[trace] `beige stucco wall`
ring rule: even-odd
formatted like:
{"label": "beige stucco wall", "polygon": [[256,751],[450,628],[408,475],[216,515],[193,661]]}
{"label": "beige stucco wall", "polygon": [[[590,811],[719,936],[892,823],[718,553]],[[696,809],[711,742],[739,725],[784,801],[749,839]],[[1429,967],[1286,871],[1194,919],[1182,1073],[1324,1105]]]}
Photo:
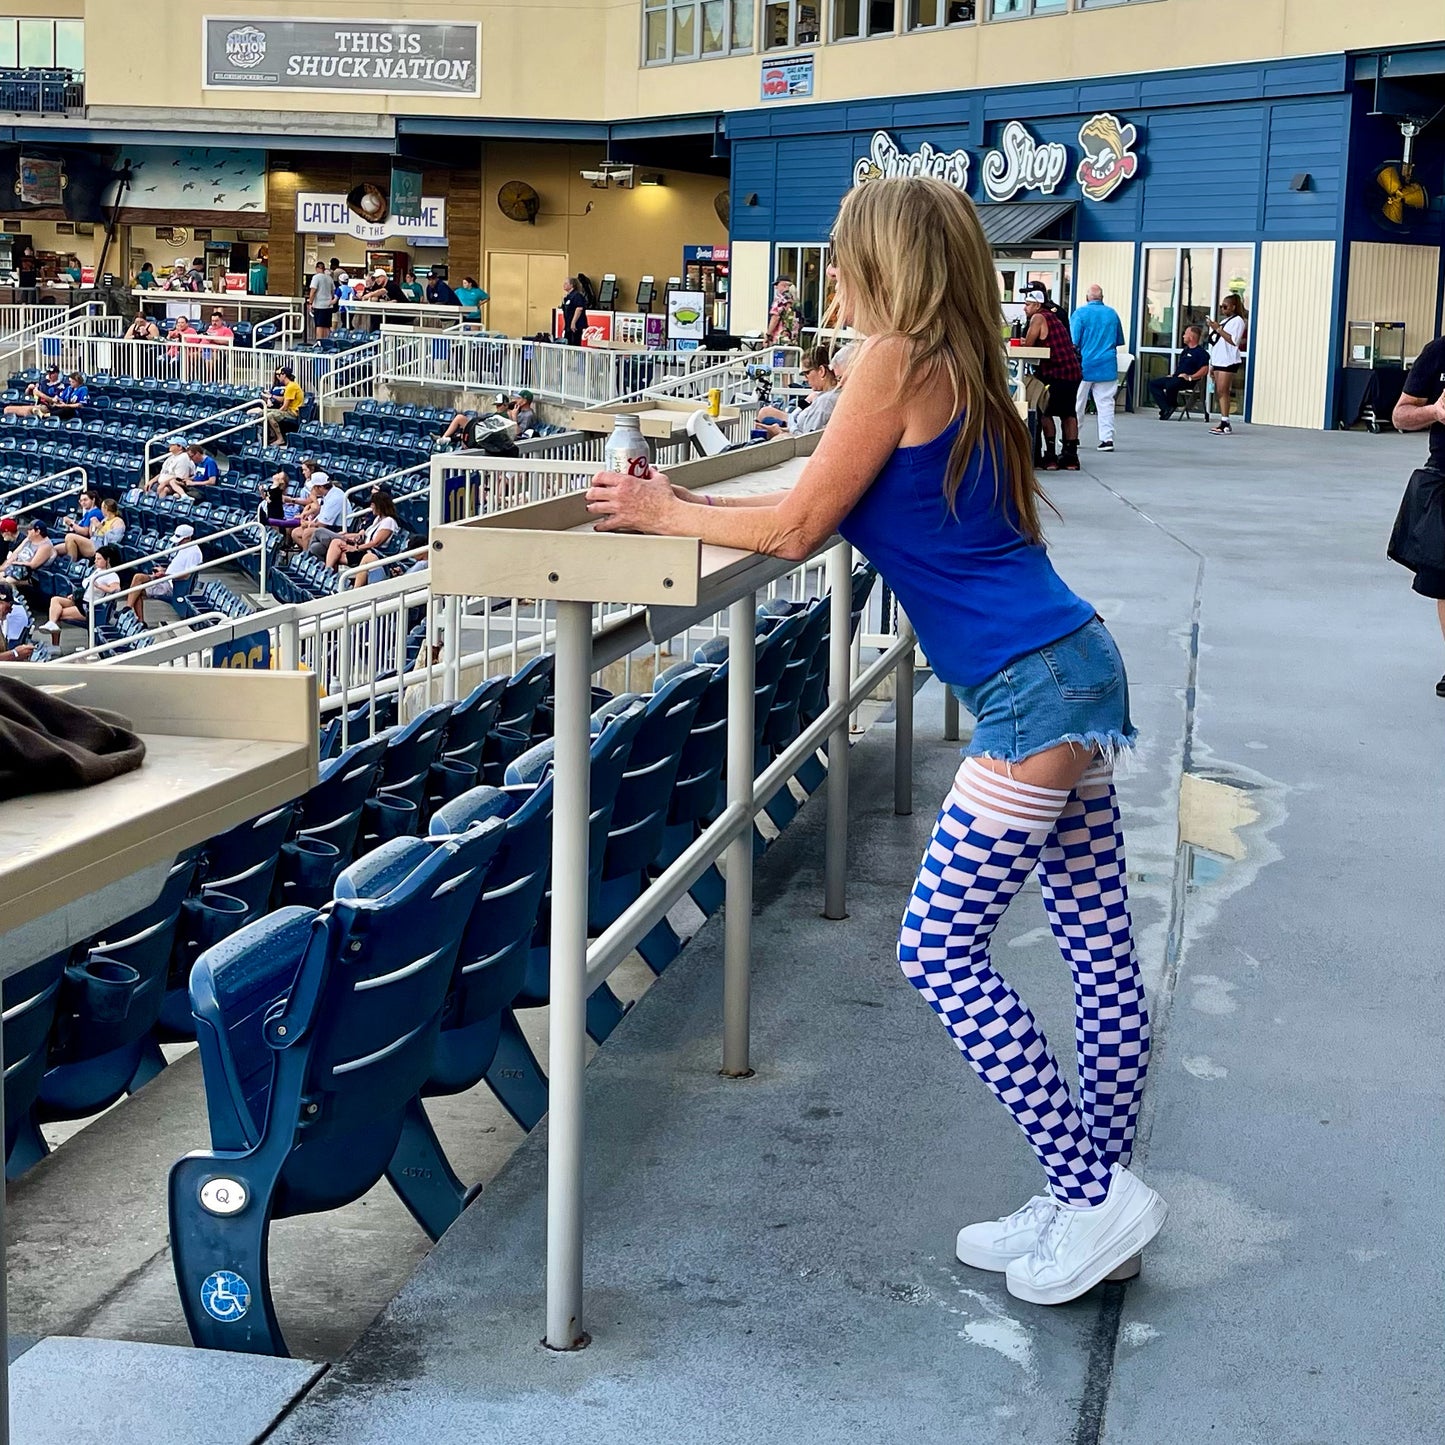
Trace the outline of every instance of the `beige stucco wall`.
{"label": "beige stucco wall", "polygon": [[[658,67],[641,67],[641,0],[532,0],[524,7],[483,5],[473,0],[310,0],[299,8],[305,16],[345,19],[480,20],[482,27],[482,100],[201,91],[201,7],[186,0],[149,0],[142,25],[133,9],[114,0],[61,0],[57,5],[24,0],[14,13],[85,14],[87,30],[87,99],[92,106],[263,112],[272,122],[290,116],[339,111],[361,118],[410,113],[599,120],[748,108],[758,104],[760,55]],[[1442,35],[1441,0],[1394,0],[1390,6],[1363,6],[1356,0],[1158,0],[1057,16],[1012,19],[859,43],[810,45],[817,60],[816,100],[944,90],[1328,53],[1357,47],[1439,42]],[[296,12],[289,0],[242,0],[215,11],[257,18]]]}
{"label": "beige stucco wall", "polygon": [[1336,247],[1333,241],[1264,242],[1259,249],[1256,296],[1261,298],[1251,322],[1249,349],[1254,382],[1251,419],[1254,423],[1311,428],[1326,426],[1326,396],[1330,357],[1330,329],[1336,269]]}

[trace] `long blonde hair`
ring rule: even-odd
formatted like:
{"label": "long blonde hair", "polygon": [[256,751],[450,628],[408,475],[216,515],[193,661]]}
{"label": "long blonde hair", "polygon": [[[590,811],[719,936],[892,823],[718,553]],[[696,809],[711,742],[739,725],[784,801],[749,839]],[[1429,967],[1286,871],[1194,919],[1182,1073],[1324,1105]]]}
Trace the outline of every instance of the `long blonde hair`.
{"label": "long blonde hair", "polygon": [[941,368],[953,390],[955,412],[964,418],[946,465],[943,492],[951,511],[967,465],[978,448],[993,455],[997,469],[1007,480],[1010,522],[1026,539],[1041,541],[1039,501],[1051,506],[1033,472],[1031,439],[1009,393],[1003,340],[1001,302],[991,253],[971,201],[956,189],[931,177],[890,177],[871,180],[850,190],[841,205],[832,236],[832,258],[851,309],[850,323],[869,337],[895,336],[905,338],[912,352],[902,391],[912,390]]}

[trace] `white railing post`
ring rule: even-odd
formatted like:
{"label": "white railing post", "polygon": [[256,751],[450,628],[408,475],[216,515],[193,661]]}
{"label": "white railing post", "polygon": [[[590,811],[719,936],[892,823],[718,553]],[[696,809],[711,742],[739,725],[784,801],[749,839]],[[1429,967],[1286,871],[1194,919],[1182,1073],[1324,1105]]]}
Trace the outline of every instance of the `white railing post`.
{"label": "white railing post", "polygon": [[[750,1076],[750,971],[751,967],[754,828],[751,824],[727,847],[724,916],[723,1043],[722,1074],[734,1078]],[[749,593],[730,604],[728,628],[727,804],[752,807],[754,780],[755,712],[756,594]]]}
{"label": "white railing post", "polygon": [[828,553],[828,575],[830,591],[829,701],[844,708],[827,741],[828,766],[824,855],[825,891],[824,916],[831,920],[846,919],[849,735],[848,701],[850,696],[852,671],[851,624],[851,587],[852,547],[841,542]]}
{"label": "white railing post", "polygon": [[553,1350],[573,1350],[588,1344],[583,1317],[583,1165],[590,769],[590,680],[592,653],[592,608],[588,602],[560,601],[557,610],[552,909],[550,959],[546,1345]]}

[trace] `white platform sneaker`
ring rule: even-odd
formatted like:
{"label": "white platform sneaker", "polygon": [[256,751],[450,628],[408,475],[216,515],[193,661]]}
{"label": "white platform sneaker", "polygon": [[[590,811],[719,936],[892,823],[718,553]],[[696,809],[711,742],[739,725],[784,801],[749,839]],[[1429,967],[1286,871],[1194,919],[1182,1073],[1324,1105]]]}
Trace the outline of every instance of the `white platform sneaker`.
{"label": "white platform sneaker", "polygon": [[1105,1279],[1128,1277],[1117,1272],[1130,1265],[1137,1274],[1139,1252],[1158,1234],[1167,1216],[1167,1207],[1160,1195],[1127,1169],[1115,1167],[1106,1201],[1086,1210],[1055,1206],[1040,1230],[1032,1251],[1013,1260],[1005,1267],[1008,1293],[1029,1302],[1052,1305],[1074,1300]]}
{"label": "white platform sneaker", "polygon": [[[977,1269],[1003,1273],[1014,1260],[1023,1258],[1035,1249],[1041,1233],[1058,1210],[1057,1202],[1049,1194],[1033,1197],[1025,1206],[1009,1215],[995,1220],[964,1226],[957,1235],[956,1254],[959,1261]],[[1121,1281],[1135,1278],[1140,1272],[1140,1258],[1136,1254],[1107,1275],[1108,1279]]]}

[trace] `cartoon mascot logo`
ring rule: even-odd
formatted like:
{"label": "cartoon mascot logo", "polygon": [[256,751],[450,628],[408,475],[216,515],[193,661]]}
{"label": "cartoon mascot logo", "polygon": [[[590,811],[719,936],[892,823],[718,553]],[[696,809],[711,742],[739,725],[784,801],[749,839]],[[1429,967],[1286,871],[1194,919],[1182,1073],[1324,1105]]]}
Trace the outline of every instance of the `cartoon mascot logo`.
{"label": "cartoon mascot logo", "polygon": [[1076,176],[1085,197],[1092,201],[1104,201],[1137,172],[1139,158],[1131,150],[1137,139],[1136,127],[1123,123],[1112,113],[1100,113],[1094,115],[1079,128],[1078,139],[1085,152],[1077,167]]}

